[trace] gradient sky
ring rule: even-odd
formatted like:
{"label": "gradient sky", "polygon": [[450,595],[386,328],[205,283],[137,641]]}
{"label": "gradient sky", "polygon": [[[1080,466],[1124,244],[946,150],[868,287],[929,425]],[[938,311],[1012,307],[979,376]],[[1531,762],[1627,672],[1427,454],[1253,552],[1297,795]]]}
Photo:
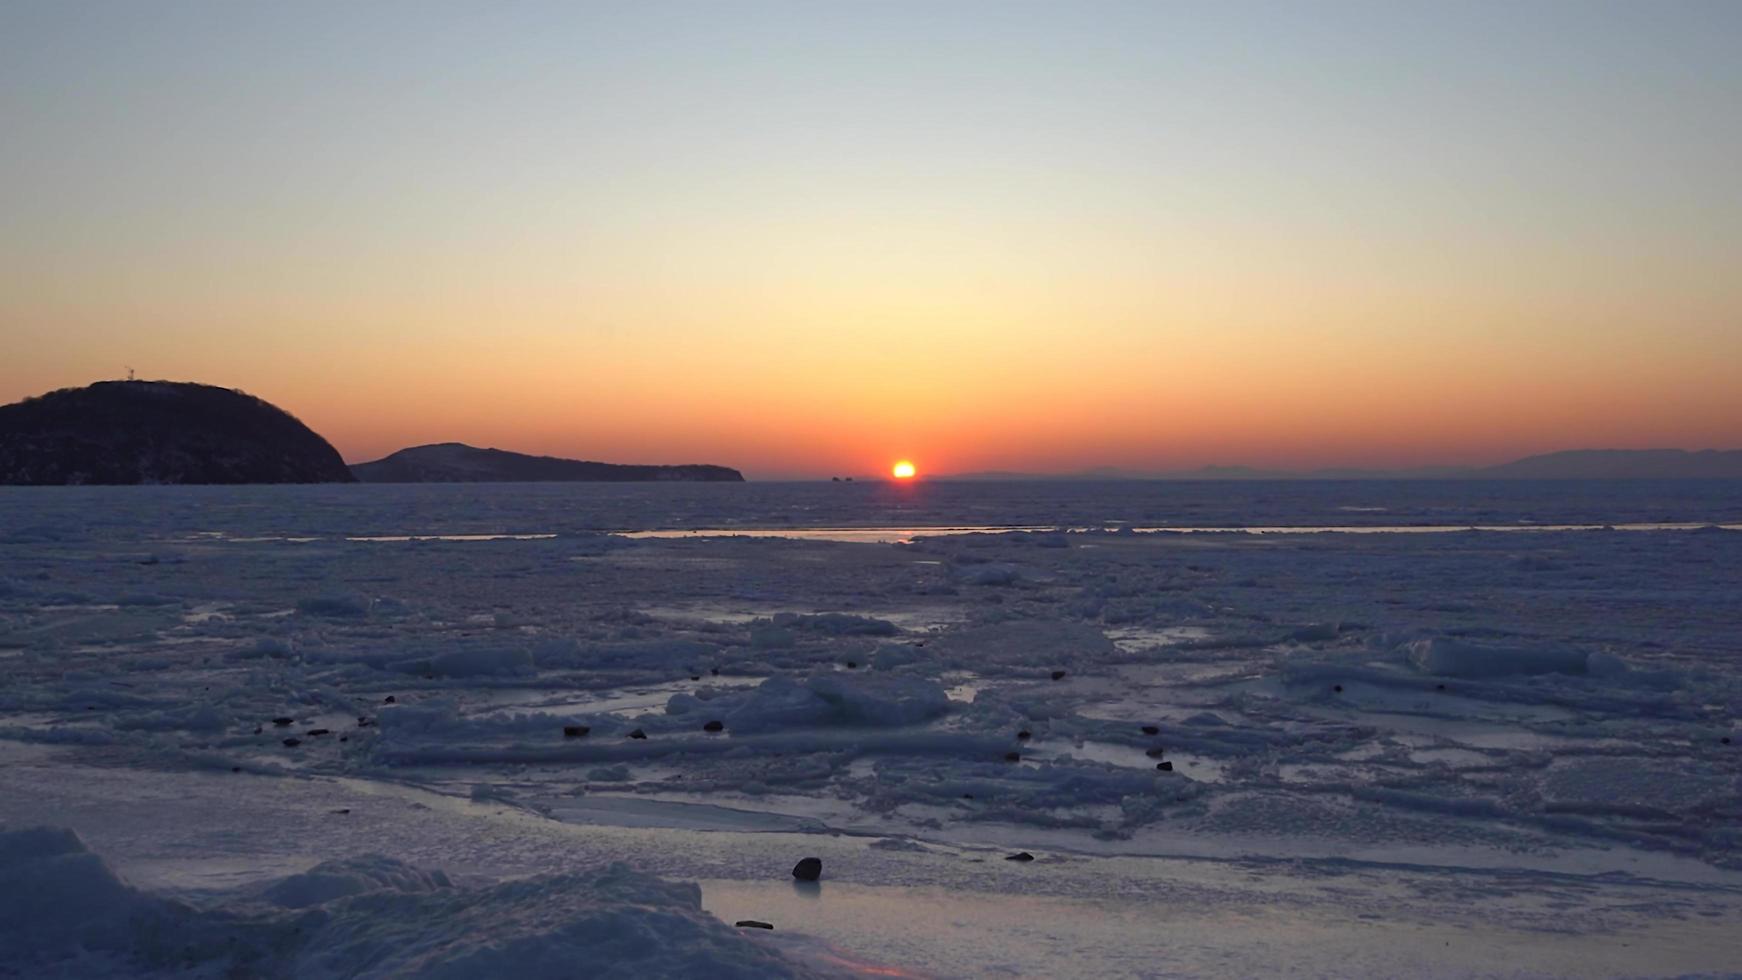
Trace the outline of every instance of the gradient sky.
{"label": "gradient sky", "polygon": [[1742,3],[725,3],[99,3],[0,0],[0,402],[136,371],[243,388],[291,410],[356,461],[418,443],[445,440],[625,462],[720,461],[759,477],[877,472],[902,455],[928,469],[1465,464],[1572,446],[1742,447]]}

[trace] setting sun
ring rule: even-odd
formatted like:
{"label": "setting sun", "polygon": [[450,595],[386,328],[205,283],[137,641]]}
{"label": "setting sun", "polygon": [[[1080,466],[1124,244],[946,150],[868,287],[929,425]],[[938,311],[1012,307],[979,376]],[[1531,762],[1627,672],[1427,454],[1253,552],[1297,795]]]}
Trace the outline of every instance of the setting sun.
{"label": "setting sun", "polygon": [[907,460],[903,460],[895,463],[892,468],[892,474],[895,479],[905,480],[914,478],[917,472],[913,463]]}

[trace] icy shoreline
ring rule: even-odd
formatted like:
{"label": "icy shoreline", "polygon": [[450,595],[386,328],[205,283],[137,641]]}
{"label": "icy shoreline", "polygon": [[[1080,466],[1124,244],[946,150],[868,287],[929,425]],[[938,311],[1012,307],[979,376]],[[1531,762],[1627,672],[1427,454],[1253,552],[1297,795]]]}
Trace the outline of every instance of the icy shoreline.
{"label": "icy shoreline", "polygon": [[[468,890],[508,878],[594,874],[614,860],[669,878],[687,874],[702,881],[702,907],[727,923],[754,916],[775,922],[775,932],[751,936],[804,971],[877,975],[1260,975],[1708,975],[1727,971],[1737,955],[1734,889],[1628,878],[1358,864],[1130,859],[1115,861],[1047,852],[1033,865],[1010,865],[994,850],[879,847],[865,839],[772,832],[699,831],[556,823],[507,804],[317,779],[293,782],[227,774],[121,775],[46,765],[7,771],[4,818],[77,811],[91,847],[142,889],[210,910],[255,908],[260,893],[299,879],[329,851],[388,855],[415,868],[447,868],[457,888]],[[830,870],[819,889],[807,892],[784,877],[783,859],[798,851],[821,854]],[[67,975],[99,975],[89,958]],[[203,975],[173,966],[156,975]],[[553,975],[573,975],[574,962]]]}

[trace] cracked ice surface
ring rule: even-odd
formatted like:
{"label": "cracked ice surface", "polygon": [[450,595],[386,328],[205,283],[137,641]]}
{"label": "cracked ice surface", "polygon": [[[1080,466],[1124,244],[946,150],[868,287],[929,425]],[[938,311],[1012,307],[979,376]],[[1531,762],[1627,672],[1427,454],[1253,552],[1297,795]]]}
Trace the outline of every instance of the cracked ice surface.
{"label": "cracked ice surface", "polygon": [[[478,888],[503,905],[493,928],[524,936],[539,955],[589,931],[599,908],[570,909],[571,930],[516,930],[537,900],[489,889],[539,871],[586,876],[596,892],[643,889],[700,955],[848,972],[859,959],[965,974],[1011,938],[996,899],[1019,893],[1057,920],[1055,934],[1012,970],[1131,973],[1134,951],[1182,973],[1264,971],[1266,946],[1164,943],[1146,920],[1109,934],[1099,960],[1069,939],[1112,927],[1094,902],[1181,899],[1240,916],[1279,901],[1316,926],[1323,973],[1412,971],[1421,928],[1481,929],[1518,947],[1498,964],[1453,958],[1450,971],[1643,972],[1733,969],[1742,869],[1742,767],[1735,714],[1742,701],[1742,533],[1727,485],[932,485],[750,486],[134,488],[0,490],[0,818],[7,830],[48,822],[79,831],[66,865],[108,860],[120,877],[170,894],[120,892],[126,901],[192,901],[191,934],[276,936],[284,911],[232,918],[273,889],[391,906],[410,930],[442,902],[441,887]],[[1130,533],[1128,526],[1341,524],[1688,524],[1687,529],[1269,535]],[[682,896],[640,872],[697,881],[727,921],[771,908],[810,919],[819,946],[714,932]],[[801,851],[826,849],[836,907],[759,890]],[[986,943],[930,934],[916,917],[937,887],[951,890]],[[1354,962],[1331,941],[1354,920],[1389,924],[1393,958]],[[687,527],[785,530],[783,536],[632,538],[603,531]],[[1548,937],[1629,933],[1632,967],[1617,942],[1588,964]],[[976,528],[874,541],[805,528]],[[282,826],[227,797],[229,784],[277,801]],[[314,961],[292,950],[271,968],[310,975]],[[998,858],[1018,848],[1042,857],[1016,872]],[[80,939],[93,964],[115,953],[95,938]],[[603,885],[617,857],[637,870]],[[456,828],[489,825],[481,845]]]}

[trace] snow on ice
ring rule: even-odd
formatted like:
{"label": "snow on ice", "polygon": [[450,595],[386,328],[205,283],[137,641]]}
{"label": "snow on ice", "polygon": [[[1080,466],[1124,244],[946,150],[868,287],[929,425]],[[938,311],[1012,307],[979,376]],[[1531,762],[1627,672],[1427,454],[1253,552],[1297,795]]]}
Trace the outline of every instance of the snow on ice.
{"label": "snow on ice", "polygon": [[457,888],[441,872],[423,872],[379,855],[325,863],[215,904],[178,901],[131,887],[70,830],[33,827],[0,834],[0,935],[9,970],[21,975],[78,977],[156,972],[212,976],[527,978],[690,976],[745,978],[809,976],[814,972],[746,938],[702,910],[699,888],[642,875],[618,863],[592,875],[546,875],[474,888]]}
{"label": "snow on ice", "polygon": [[[1484,930],[1526,972],[1723,972],[1741,964],[1742,787],[1736,712],[1742,701],[1742,535],[1733,498],[1703,485],[1654,490],[1362,485],[1216,488],[1168,485],[748,486],[87,488],[0,491],[0,773],[1,951],[36,975],[351,975],[553,975],[582,962],[596,975],[776,975],[892,968],[978,974],[961,941],[931,934],[918,914],[832,914],[885,888],[887,908],[925,908],[929,888],[948,888],[1012,971],[1129,975],[1131,949],[1182,972],[1265,973],[1277,948],[1199,936],[1200,959],[1155,921],[1136,920],[1097,949],[1024,950],[995,904],[1015,893],[1087,935],[1110,920],[1081,904],[1122,899],[1152,910],[1190,881],[1196,906],[1261,917],[1280,889],[1323,939],[1321,972],[1420,972],[1417,929]],[[1510,525],[1520,530],[1322,534],[1132,531],[1165,525],[1349,523]],[[1353,961],[1335,945],[1355,885],[1384,898],[1363,914],[1400,937],[1385,959]],[[757,890],[828,840],[823,899]],[[774,526],[790,536],[624,536],[610,531]],[[792,527],[797,512],[819,527],[901,527],[888,541]],[[1667,524],[1654,530],[1528,530],[1542,525]],[[492,821],[488,845],[456,846],[468,821]],[[757,939],[731,927],[728,913],[777,925]],[[1555,943],[1570,931],[1596,945],[1588,962]],[[286,824],[244,808],[270,794]],[[1454,951],[1451,973],[1493,966]]]}

